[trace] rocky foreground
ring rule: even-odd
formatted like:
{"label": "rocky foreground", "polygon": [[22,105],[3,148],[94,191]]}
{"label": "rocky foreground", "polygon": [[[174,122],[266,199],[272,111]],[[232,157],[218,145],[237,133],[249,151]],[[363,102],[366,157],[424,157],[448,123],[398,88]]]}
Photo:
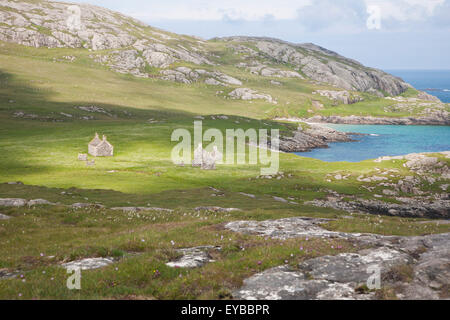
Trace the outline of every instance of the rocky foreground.
{"label": "rocky foreground", "polygon": [[[270,269],[246,279],[243,286],[232,294],[235,298],[249,300],[328,300],[341,299],[366,300],[383,298],[410,299],[440,299],[449,297],[450,273],[450,233],[417,237],[402,237],[334,232],[323,229],[320,225],[329,220],[300,217],[259,222],[253,221],[240,221],[228,223],[224,228],[237,232],[256,235],[278,239],[318,237],[323,238],[341,238],[365,245],[368,248],[355,253],[342,253],[332,256],[325,256],[306,260],[294,268],[285,265]],[[378,280],[380,291],[370,290],[369,286],[377,286]],[[379,278],[370,278],[375,272],[379,272]],[[386,293],[390,296],[379,296]]]}

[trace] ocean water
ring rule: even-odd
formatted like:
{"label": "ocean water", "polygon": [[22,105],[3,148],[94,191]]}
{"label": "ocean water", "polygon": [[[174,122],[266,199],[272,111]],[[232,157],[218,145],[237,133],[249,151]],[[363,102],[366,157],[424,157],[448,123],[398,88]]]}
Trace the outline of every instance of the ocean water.
{"label": "ocean water", "polygon": [[383,156],[394,156],[412,153],[450,151],[450,126],[407,126],[385,125],[347,125],[327,124],[327,126],[339,131],[369,134],[364,136],[356,135],[352,137],[358,142],[353,142],[331,143],[329,149],[316,149],[310,152],[296,153],[301,156],[314,158],[329,162],[347,161],[348,162],[358,162],[363,160],[374,159]]}
{"label": "ocean water", "polygon": [[387,70],[385,71],[401,78],[412,85],[416,88],[438,97],[442,102],[450,103],[450,70]]}

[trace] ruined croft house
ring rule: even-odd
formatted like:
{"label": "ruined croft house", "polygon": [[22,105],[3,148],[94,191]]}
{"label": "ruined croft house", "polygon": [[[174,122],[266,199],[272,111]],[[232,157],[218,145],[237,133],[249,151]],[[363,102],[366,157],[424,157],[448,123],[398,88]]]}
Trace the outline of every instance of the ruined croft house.
{"label": "ruined croft house", "polygon": [[101,140],[98,135],[97,132],[93,140],[89,143],[88,147],[88,151],[90,155],[97,157],[104,157],[113,156],[114,147],[107,141],[106,136],[103,135],[103,139]]}

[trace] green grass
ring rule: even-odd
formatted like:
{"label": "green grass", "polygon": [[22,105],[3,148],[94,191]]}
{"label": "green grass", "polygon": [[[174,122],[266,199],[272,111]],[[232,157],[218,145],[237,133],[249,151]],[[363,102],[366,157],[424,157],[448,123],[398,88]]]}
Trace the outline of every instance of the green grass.
{"label": "green grass", "polygon": [[[34,208],[1,208],[1,213],[12,216],[10,220],[0,222],[0,269],[19,270],[24,278],[0,281],[0,299],[122,299],[126,298],[173,299],[225,299],[250,275],[287,262],[293,266],[304,259],[337,252],[334,248],[342,246],[341,252],[359,250],[352,243],[341,240],[303,239],[280,241],[233,233],[223,229],[223,223],[235,220],[262,220],[301,216],[333,218],[325,227],[331,230],[400,235],[420,235],[450,231],[449,225],[421,224],[421,220],[360,215],[348,220],[346,212],[308,206],[303,202],[327,196],[331,190],[346,196],[373,197],[356,179],[359,175],[374,175],[377,168],[399,170],[398,176],[414,175],[403,166],[404,161],[345,163],[329,163],[289,154],[280,154],[280,170],[286,174],[282,180],[257,179],[261,167],[249,165],[221,165],[214,171],[175,166],[170,159],[171,148],[177,143],[169,141],[172,131],[178,128],[192,129],[195,115],[229,115],[229,120],[203,119],[204,129],[251,128],[277,128],[288,134],[296,126],[267,120],[276,115],[306,115],[313,98],[324,102],[323,114],[379,114],[386,103],[373,99],[351,106],[331,106],[330,102],[311,94],[320,87],[306,81],[279,79],[284,87],[270,86],[270,78],[261,79],[236,68],[220,66],[218,70],[245,80],[245,86],[277,97],[278,106],[259,101],[252,103],[225,99],[216,93],[218,88],[200,84],[186,85],[116,74],[94,63],[86,50],[29,48],[1,43],[0,52],[0,198],[46,199],[62,205]],[[121,259],[110,267],[83,273],[82,291],[73,293],[65,288],[67,275],[59,263],[80,258],[114,256]],[[199,245],[221,245],[223,251],[211,253],[216,261],[196,270],[169,269],[165,263],[178,256],[174,249]],[[97,158],[95,167],[88,167],[77,159],[78,153],[85,152],[95,132],[106,135],[115,148],[115,157]],[[145,213],[134,215],[106,209],[74,210],[64,206],[78,202],[100,203],[106,206],[150,206],[175,209],[173,213]],[[235,207],[243,210],[229,214],[197,213],[193,209],[199,206]],[[82,111],[77,106],[99,106],[115,116]],[[231,61],[233,57],[221,43],[211,43],[215,50]],[[351,174],[348,180],[328,182],[328,175],[338,173]],[[439,183],[431,185],[425,183],[421,186],[424,191],[439,192]],[[75,62],[52,62],[65,55],[77,56]],[[35,119],[13,117],[16,111],[37,115]],[[290,198],[299,204],[280,203],[274,200],[274,196]],[[244,196],[241,192],[255,194],[255,199]],[[85,116],[94,116],[94,120],[80,120]],[[5,184],[12,181],[20,181],[25,184]],[[300,246],[308,248],[308,252],[299,250]],[[69,119],[60,113],[72,114]]]}

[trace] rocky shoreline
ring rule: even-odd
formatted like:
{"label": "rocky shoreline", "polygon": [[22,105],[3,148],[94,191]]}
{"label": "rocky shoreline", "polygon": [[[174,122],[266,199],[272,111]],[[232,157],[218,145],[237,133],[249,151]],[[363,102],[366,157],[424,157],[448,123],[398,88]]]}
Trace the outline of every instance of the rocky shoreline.
{"label": "rocky shoreline", "polygon": [[295,118],[276,118],[275,121],[284,121],[300,123],[306,123],[309,127],[304,129],[301,125],[291,136],[282,136],[280,139],[280,151],[289,153],[296,152],[307,152],[317,148],[329,148],[329,143],[338,142],[355,142],[352,136],[366,134],[347,132],[342,132],[326,127],[325,124],[341,124],[364,125],[440,125],[445,126],[450,125],[450,118],[446,117],[400,118],[386,118],[350,116],[341,117],[341,116],[315,116],[307,119]]}
{"label": "rocky shoreline", "polygon": [[358,135],[358,133],[344,133],[321,125],[313,124],[308,124],[308,128],[303,129],[301,126],[290,137],[286,136],[281,136],[279,146],[281,151],[286,152],[306,152],[316,148],[329,148],[328,143],[339,142],[352,142],[356,141],[350,137],[353,135]]}
{"label": "rocky shoreline", "polygon": [[[305,203],[313,206],[331,208],[348,212],[405,217],[429,218],[434,219],[450,219],[450,196],[447,191],[449,186],[447,182],[450,177],[450,170],[444,159],[435,155],[438,154],[448,159],[450,158],[450,150],[437,153],[409,154],[408,155],[391,157],[387,156],[376,159],[375,163],[394,160],[405,160],[403,167],[409,170],[410,175],[400,177],[397,169],[383,170],[378,169],[371,174],[363,174],[356,178],[356,183],[361,184],[361,188],[370,191],[377,199],[366,199],[353,195],[345,195],[332,192],[324,199],[318,199]],[[346,180],[350,177],[341,173],[327,176],[328,182]],[[439,186],[439,191],[430,191],[429,185]],[[381,201],[382,197],[391,199],[389,201]],[[377,187],[382,187],[377,191],[381,194],[375,194]]]}
{"label": "rocky shoreline", "polygon": [[383,117],[361,116],[356,116],[353,115],[349,116],[315,116],[310,118],[304,119],[291,119],[291,121],[299,122],[300,121],[308,123],[320,123],[343,124],[366,125],[441,125],[445,126],[450,125],[450,118],[445,116],[430,116],[415,118],[416,117],[394,118]]}

